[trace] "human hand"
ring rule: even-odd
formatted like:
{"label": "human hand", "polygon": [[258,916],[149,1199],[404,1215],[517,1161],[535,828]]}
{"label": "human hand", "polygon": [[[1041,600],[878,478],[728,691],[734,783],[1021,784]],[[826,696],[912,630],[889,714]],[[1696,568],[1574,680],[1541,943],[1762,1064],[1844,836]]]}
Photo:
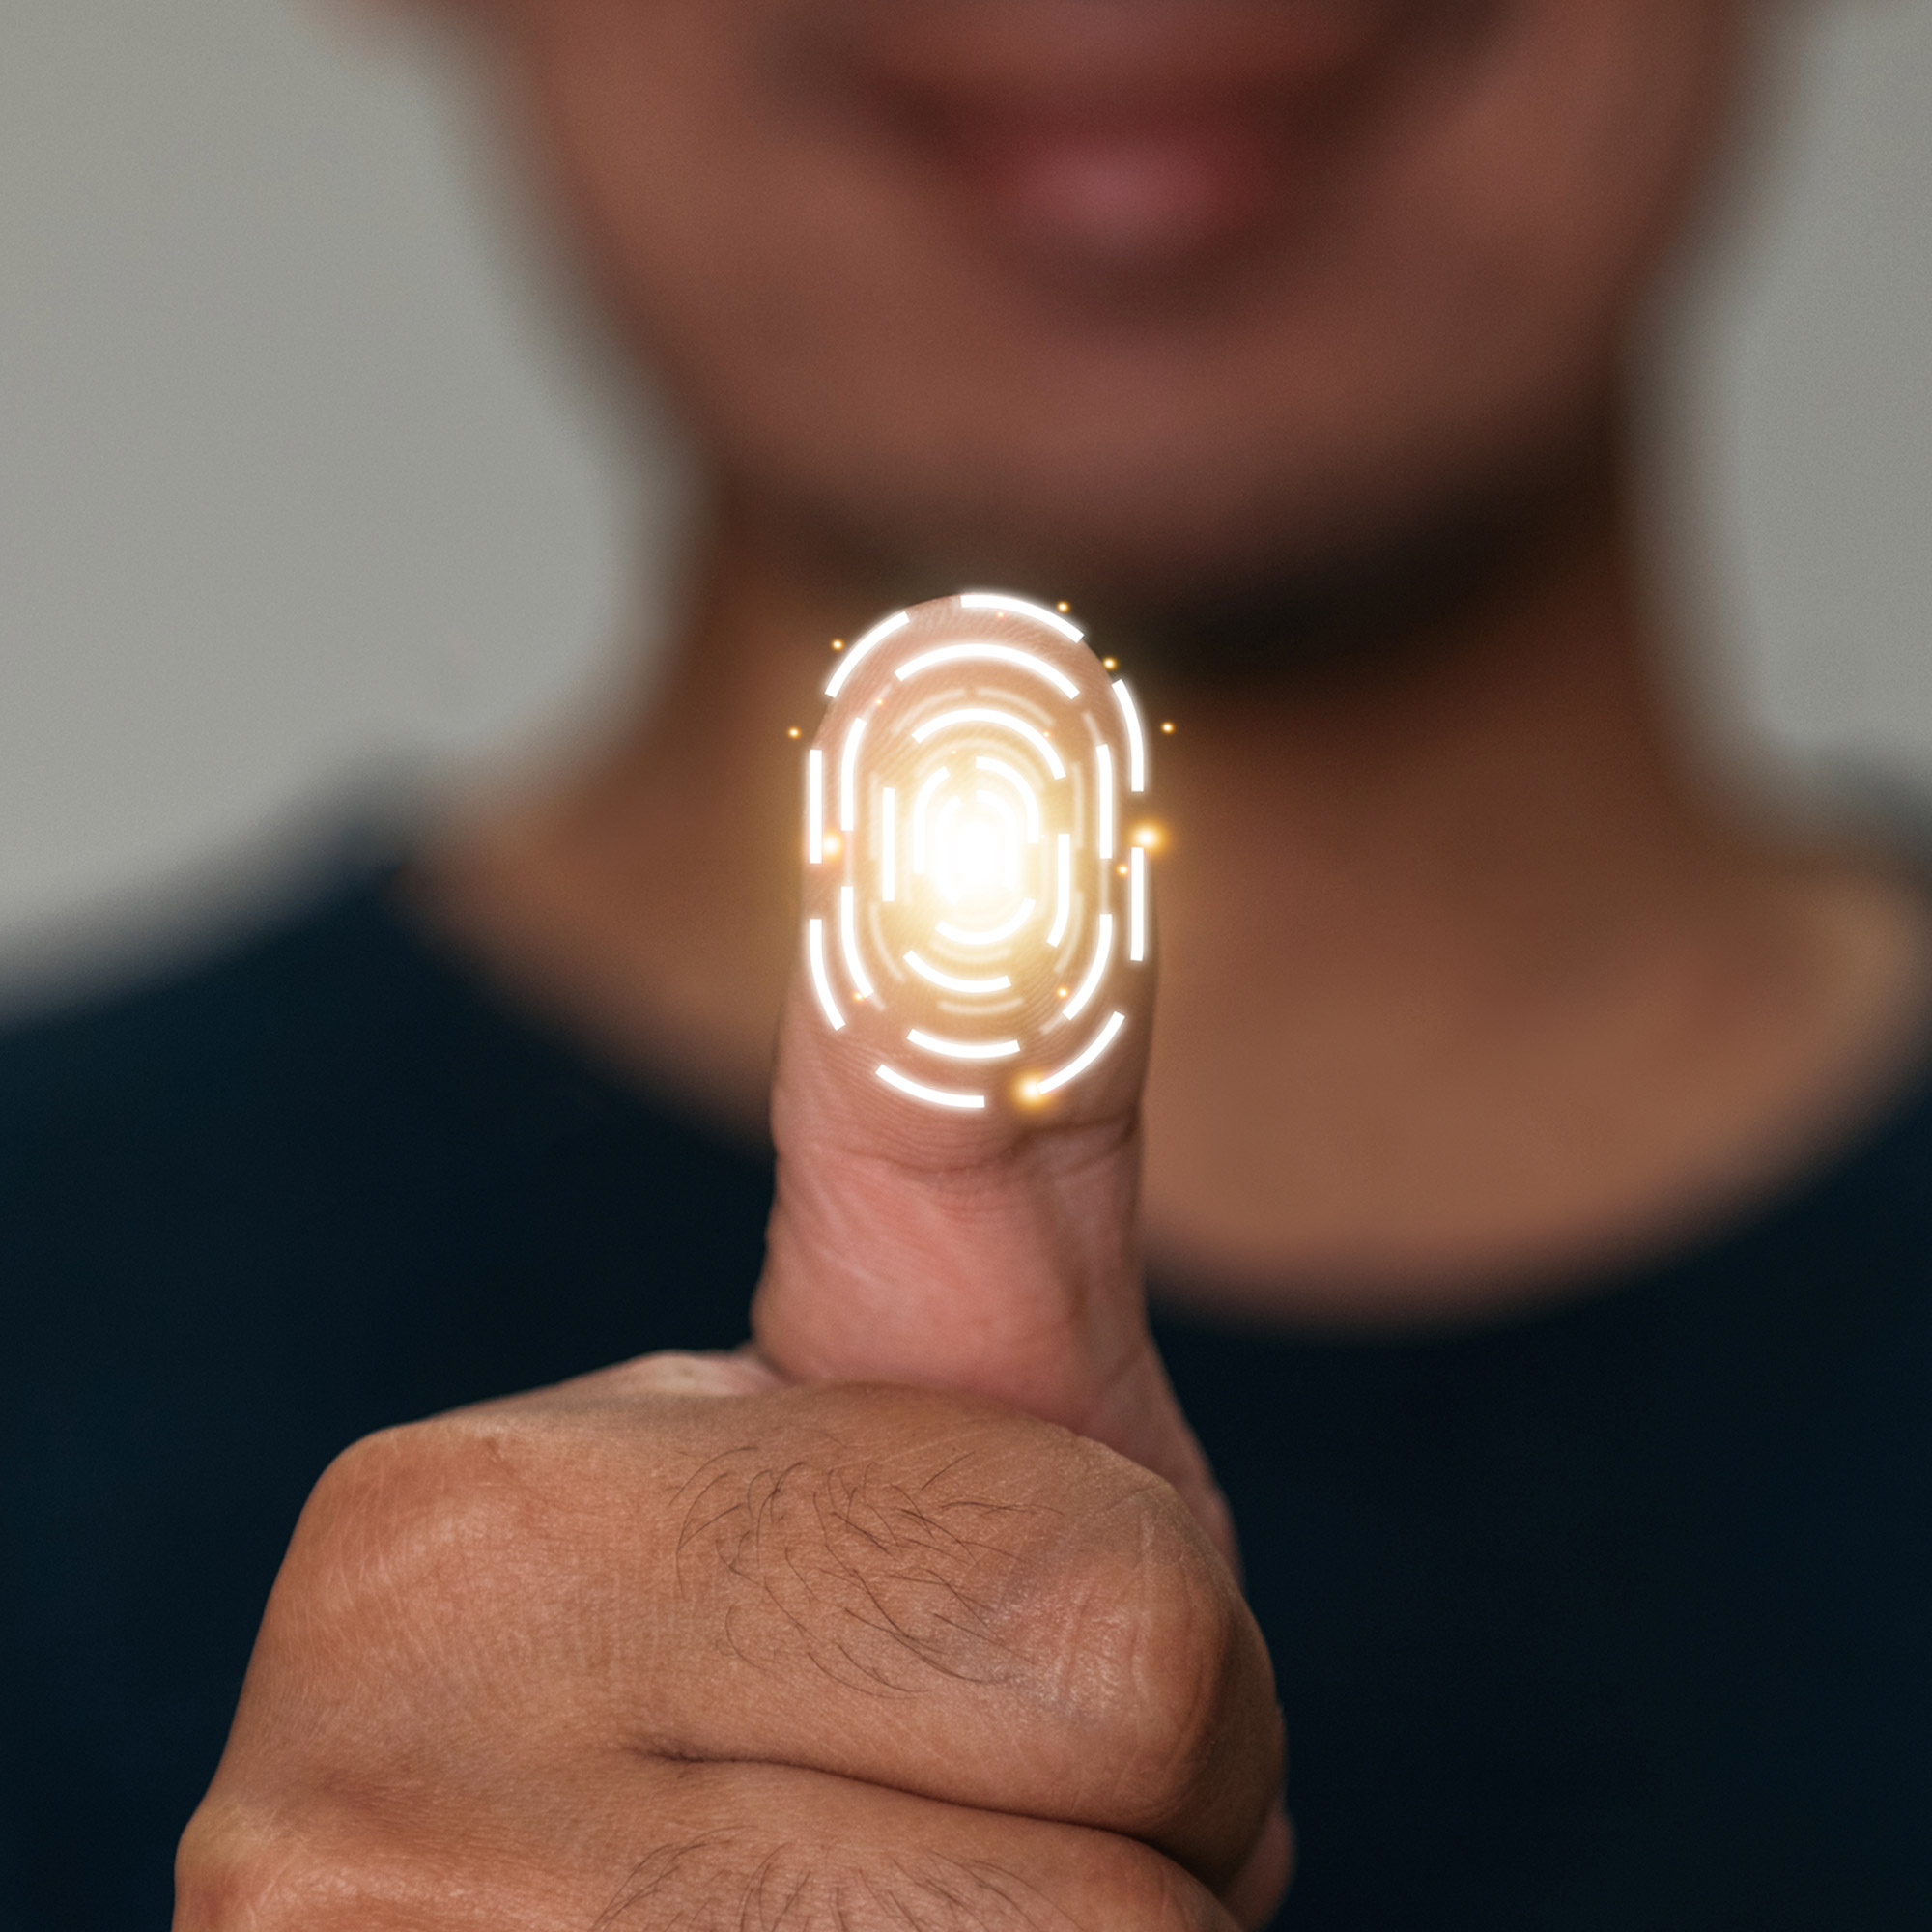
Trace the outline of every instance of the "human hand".
{"label": "human hand", "polygon": [[751,1356],[655,1356],[550,1390],[376,1435],[340,1458],[310,1499],[270,1602],[226,1757],[180,1855],[178,1932],[238,1927],[586,1926],[1103,1928],[1127,1932],[1263,1923],[1284,1887],[1290,1857],[1271,1672],[1233,1575],[1228,1519],[1147,1336],[1136,1241],[1137,1105],[1148,1029],[1136,1023],[1104,1067],[1039,1119],[909,1111],[814,1014],[799,986],[786,1016],[773,1109],[781,1178]]}

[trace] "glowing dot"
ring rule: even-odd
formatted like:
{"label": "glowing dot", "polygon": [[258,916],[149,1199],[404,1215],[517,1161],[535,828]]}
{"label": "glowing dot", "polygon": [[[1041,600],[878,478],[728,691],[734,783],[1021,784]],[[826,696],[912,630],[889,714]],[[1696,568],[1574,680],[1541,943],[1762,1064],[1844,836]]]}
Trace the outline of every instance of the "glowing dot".
{"label": "glowing dot", "polygon": [[1130,835],[1130,843],[1144,848],[1151,852],[1160,850],[1165,842],[1164,829],[1156,823],[1146,823],[1133,829]]}
{"label": "glowing dot", "polygon": [[1070,989],[1065,986],[1062,986],[1057,989],[1056,996],[1058,998],[1064,1000],[1069,997]]}
{"label": "glowing dot", "polygon": [[1119,668],[1118,660],[1110,657],[1102,660],[1103,668],[1111,672]]}
{"label": "glowing dot", "polygon": [[1126,864],[1119,864],[1116,868],[1119,875],[1123,877],[1127,875],[1129,868]]}
{"label": "glowing dot", "polygon": [[823,838],[822,848],[827,857],[837,857],[842,849],[842,842],[838,833],[829,833]]}
{"label": "glowing dot", "polygon": [[835,652],[841,651],[844,647],[844,640],[837,639],[832,640],[831,647]]}
{"label": "glowing dot", "polygon": [[1057,610],[1064,614],[1070,612],[1070,604],[1064,600],[1058,602],[1056,606]]}
{"label": "glowing dot", "polygon": [[1174,734],[1176,727],[1172,722],[1163,722],[1160,728],[1164,734],[1170,735]]}
{"label": "glowing dot", "polygon": [[789,738],[796,740],[800,738],[801,732],[799,727],[794,726],[788,728],[787,734]]}

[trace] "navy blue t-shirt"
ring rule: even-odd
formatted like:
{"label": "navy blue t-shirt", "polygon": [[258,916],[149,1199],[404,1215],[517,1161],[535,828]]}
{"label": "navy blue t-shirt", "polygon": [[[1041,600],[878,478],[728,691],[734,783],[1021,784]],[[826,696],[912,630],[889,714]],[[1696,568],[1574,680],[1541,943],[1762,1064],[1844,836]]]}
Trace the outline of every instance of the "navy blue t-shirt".
{"label": "navy blue t-shirt", "polygon": [[[1784,1198],[1685,1251],[1530,1317],[1432,1340],[1340,1342],[1160,1322],[1170,1371],[1234,1504],[1288,1717],[1302,1870],[1280,1923],[1298,1932],[1379,1929],[1932,1927],[1932,1082],[1925,1082]],[[729,1347],[743,1338],[771,1191],[769,1157],[722,1142],[507,1004],[411,927],[379,880],[361,879],[194,970],[0,1038],[0,1926],[133,1932],[167,1924],[172,1847],[215,1766],[264,1600],[304,1494],[334,1453],[367,1431],[667,1346]]]}

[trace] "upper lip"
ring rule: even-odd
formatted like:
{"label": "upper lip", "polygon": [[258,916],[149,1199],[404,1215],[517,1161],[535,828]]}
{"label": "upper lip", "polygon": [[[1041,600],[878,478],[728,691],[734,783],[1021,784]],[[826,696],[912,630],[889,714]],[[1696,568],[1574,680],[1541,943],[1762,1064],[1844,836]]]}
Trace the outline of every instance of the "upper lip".
{"label": "upper lip", "polygon": [[815,16],[837,59],[870,91],[943,113],[1101,125],[1280,105],[1337,87],[1379,49],[1391,23],[1389,0],[850,0]]}

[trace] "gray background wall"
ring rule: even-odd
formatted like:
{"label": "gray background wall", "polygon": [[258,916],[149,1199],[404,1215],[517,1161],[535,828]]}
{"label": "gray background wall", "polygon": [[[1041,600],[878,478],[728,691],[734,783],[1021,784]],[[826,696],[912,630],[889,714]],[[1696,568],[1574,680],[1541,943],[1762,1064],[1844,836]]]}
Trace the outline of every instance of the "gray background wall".
{"label": "gray background wall", "polygon": [[[170,900],[260,879],[372,779],[444,773],[529,740],[610,675],[621,614],[658,599],[675,467],[630,478],[603,401],[565,353],[484,182],[444,56],[332,0],[9,0],[0,23],[0,962],[39,958],[150,923]],[[1656,464],[1686,618],[1732,728],[1804,753],[1845,750],[1932,771],[1932,0],[1824,0],[1807,10],[1765,177],[1666,330]]]}

